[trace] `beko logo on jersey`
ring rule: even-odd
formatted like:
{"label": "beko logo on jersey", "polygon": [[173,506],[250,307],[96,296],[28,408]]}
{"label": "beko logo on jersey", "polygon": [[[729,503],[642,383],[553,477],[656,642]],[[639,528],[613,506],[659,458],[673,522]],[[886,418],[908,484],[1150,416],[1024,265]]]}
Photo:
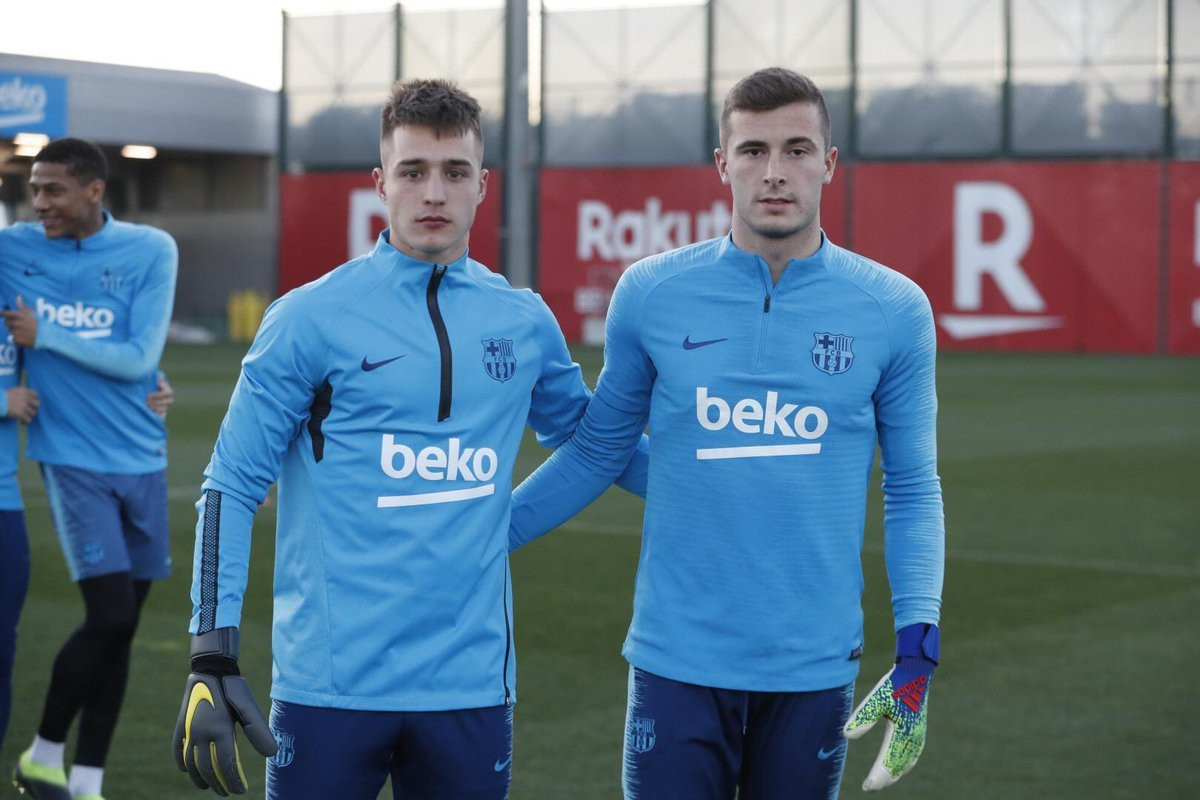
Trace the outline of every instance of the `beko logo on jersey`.
{"label": "beko logo on jersey", "polygon": [[[497,453],[489,447],[462,447],[461,439],[449,438],[448,447],[428,446],[418,451],[397,440],[393,434],[383,434],[381,445],[380,466],[385,475],[402,480],[414,474],[427,481],[465,481],[476,482],[491,481],[497,472],[499,463]],[[457,502],[493,495],[496,490],[493,482],[470,488],[417,494],[381,496],[377,498],[377,507],[386,508]]]}
{"label": "beko logo on jersey", "polygon": [[42,298],[36,298],[36,313],[39,318],[68,329],[74,329],[79,337],[86,338],[100,338],[110,336],[115,318],[114,312],[110,309],[85,305],[81,302],[58,305],[48,302]]}
{"label": "beko logo on jersey", "polygon": [[777,391],[767,391],[765,403],[748,397],[731,403],[718,396],[710,395],[708,387],[696,388],[696,416],[701,427],[710,431],[720,431],[731,425],[741,433],[804,439],[805,443],[714,448],[701,448],[696,450],[697,460],[707,460],[820,454],[822,444],[817,441],[827,430],[829,421],[826,412],[819,407],[785,402],[781,403]]}

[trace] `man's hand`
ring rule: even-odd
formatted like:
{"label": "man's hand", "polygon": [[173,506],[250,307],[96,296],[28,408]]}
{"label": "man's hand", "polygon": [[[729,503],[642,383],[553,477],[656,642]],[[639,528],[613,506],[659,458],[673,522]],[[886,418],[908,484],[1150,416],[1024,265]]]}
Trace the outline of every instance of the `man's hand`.
{"label": "man's hand", "polygon": [[170,406],[173,404],[176,395],[165,374],[160,371],[157,377],[157,391],[147,396],[147,404],[156,415],[165,420]]}
{"label": "man's hand", "polygon": [[901,629],[897,634],[897,663],[874,688],[852,714],[844,729],[847,739],[856,739],[864,735],[881,719],[886,720],[884,740],[879,753],[862,787],[864,791],[877,791],[890,786],[916,765],[926,740],[928,690],[939,655],[938,629],[936,625],[914,624]]}
{"label": "man's hand", "polygon": [[34,348],[36,341],[38,329],[38,319],[34,311],[24,304],[22,298],[17,296],[17,310],[6,309],[1,313],[14,343],[19,346],[29,348]]}
{"label": "man's hand", "polygon": [[17,386],[6,390],[8,407],[7,416],[16,419],[26,424],[30,423],[37,413],[39,405],[39,397],[34,389],[22,386]]}
{"label": "man's hand", "polygon": [[265,757],[273,756],[277,750],[277,744],[267,722],[253,697],[248,684],[238,671],[237,662],[238,629],[220,628],[192,639],[192,671],[187,680],[181,709],[173,738],[176,763],[180,770],[188,772],[195,785],[201,789],[210,788],[218,795],[241,794],[248,788],[237,745],[234,723],[239,723],[252,746]]}

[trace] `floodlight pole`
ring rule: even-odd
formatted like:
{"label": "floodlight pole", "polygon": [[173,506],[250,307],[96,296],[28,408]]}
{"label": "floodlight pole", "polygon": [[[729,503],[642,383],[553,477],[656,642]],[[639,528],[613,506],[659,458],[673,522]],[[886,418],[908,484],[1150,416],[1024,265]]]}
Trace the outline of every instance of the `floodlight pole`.
{"label": "floodlight pole", "polygon": [[503,185],[502,264],[504,273],[512,285],[519,287],[532,287],[534,277],[533,220],[533,142],[529,121],[528,82],[528,0],[507,0],[505,22],[505,91]]}

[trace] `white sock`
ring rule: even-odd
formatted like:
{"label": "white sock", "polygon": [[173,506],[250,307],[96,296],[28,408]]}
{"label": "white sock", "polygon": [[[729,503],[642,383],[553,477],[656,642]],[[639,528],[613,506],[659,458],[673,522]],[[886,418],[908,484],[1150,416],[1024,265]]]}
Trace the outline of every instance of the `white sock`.
{"label": "white sock", "polygon": [[73,765],[70,770],[68,782],[68,788],[72,797],[79,797],[92,795],[100,796],[104,772],[105,768],[79,765]]}
{"label": "white sock", "polygon": [[30,750],[30,757],[33,762],[46,767],[61,769],[64,764],[64,758],[65,742],[53,742],[36,735]]}

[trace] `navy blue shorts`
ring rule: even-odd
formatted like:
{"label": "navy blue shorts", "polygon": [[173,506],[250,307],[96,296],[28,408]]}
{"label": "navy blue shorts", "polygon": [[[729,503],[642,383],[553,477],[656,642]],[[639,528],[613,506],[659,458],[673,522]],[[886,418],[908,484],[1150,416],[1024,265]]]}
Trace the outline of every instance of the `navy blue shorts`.
{"label": "navy blue shorts", "polygon": [[508,796],[512,757],[512,706],[503,706],[447,711],[415,712],[389,712],[320,708],[273,700],[269,724],[280,748],[276,755],[267,761],[267,800],[375,800],[390,775],[395,800],[503,800]]}
{"label": "navy blue shorts", "polygon": [[622,779],[625,800],[733,800],[736,791],[739,800],[834,800],[838,794],[847,749],[842,729],[850,714],[854,685],[813,692],[758,692],[717,689],[674,681],[631,667],[630,675]]}
{"label": "navy blue shorts", "polygon": [[54,526],[73,581],[121,572],[130,572],[135,580],[151,580],[169,577],[171,569],[167,514],[167,486],[165,470],[139,475],[112,474],[43,463],[41,469],[46,487]]}

